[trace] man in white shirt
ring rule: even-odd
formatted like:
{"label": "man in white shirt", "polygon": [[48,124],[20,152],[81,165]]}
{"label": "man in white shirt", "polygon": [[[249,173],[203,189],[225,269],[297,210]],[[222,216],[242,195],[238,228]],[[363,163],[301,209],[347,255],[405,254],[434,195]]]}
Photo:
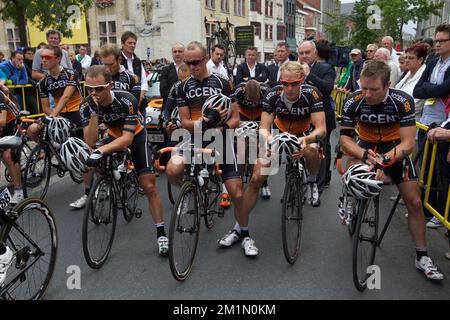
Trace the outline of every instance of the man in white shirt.
{"label": "man in white shirt", "polygon": [[87,53],[88,51],[86,46],[82,45],[81,44],[79,48],[79,52],[76,56],[77,61],[80,62],[82,67],[83,73],[91,66],[92,59]]}
{"label": "man in white shirt", "polygon": [[382,38],[382,47],[387,49],[388,51],[389,49],[390,56],[390,60],[396,64],[398,68],[399,64],[399,57],[397,54],[396,50],[393,48],[394,42],[393,38],[389,36],[386,36]]}
{"label": "man in white shirt", "polygon": [[391,71],[390,76],[391,87],[395,87],[395,86],[398,82],[400,77],[399,70],[398,66],[391,60],[390,59],[390,54],[388,49],[384,48],[380,48],[375,52],[374,59],[374,60],[387,62],[386,63],[390,66]]}
{"label": "man in white shirt", "polygon": [[223,62],[225,55],[225,47],[222,45],[218,44],[213,47],[211,54],[211,59],[208,61],[207,66],[208,70],[213,74],[218,74],[227,79],[229,79],[228,72],[223,63]]}

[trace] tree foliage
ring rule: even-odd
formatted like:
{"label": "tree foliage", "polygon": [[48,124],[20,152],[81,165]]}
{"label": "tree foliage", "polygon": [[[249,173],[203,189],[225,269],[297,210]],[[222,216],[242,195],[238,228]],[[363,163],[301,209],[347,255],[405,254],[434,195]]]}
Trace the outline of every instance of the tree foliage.
{"label": "tree foliage", "polygon": [[87,10],[92,4],[93,0],[5,0],[0,0],[1,5],[0,10],[0,17],[4,20],[12,20],[19,29],[19,34],[22,46],[27,44],[26,31],[26,25],[27,21],[33,21],[38,29],[43,30],[49,28],[57,29],[66,37],[72,36],[72,32],[70,28],[71,23],[78,14]]}
{"label": "tree foliage", "polygon": [[402,48],[403,46],[403,27],[410,22],[415,22],[429,18],[432,15],[436,15],[440,16],[440,11],[445,3],[441,2],[436,3],[426,0],[378,0],[374,3],[379,6],[381,10],[382,22],[384,34],[392,36],[395,40],[400,41]]}
{"label": "tree foliage", "polygon": [[351,39],[351,46],[359,48],[364,51],[368,44],[377,42],[381,34],[381,29],[369,28],[368,23],[371,17],[371,12],[368,13],[368,7],[374,3],[369,0],[361,0],[356,2],[353,10],[350,16],[350,20],[352,23],[352,28],[353,30]]}
{"label": "tree foliage", "polygon": [[330,34],[330,41],[336,43],[336,45],[347,45],[348,40],[346,40],[347,32],[347,25],[348,17],[344,15],[337,13],[324,13],[328,16],[332,18],[330,23],[324,23],[324,30]]}

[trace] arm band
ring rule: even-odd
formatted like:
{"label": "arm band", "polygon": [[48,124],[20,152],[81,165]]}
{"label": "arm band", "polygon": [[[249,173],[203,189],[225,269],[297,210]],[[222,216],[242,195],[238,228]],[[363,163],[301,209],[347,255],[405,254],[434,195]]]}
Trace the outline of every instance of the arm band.
{"label": "arm band", "polygon": [[135,131],[129,128],[124,128],[121,130],[125,131],[130,132],[134,134],[135,134]]}
{"label": "arm band", "polygon": [[355,136],[355,130],[353,129],[341,129],[340,132],[340,136],[347,136],[351,138],[354,138]]}

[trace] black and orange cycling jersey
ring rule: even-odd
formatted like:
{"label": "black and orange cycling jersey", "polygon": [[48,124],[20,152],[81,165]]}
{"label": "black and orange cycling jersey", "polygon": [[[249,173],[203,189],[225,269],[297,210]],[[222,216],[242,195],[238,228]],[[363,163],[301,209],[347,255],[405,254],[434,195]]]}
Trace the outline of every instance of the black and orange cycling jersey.
{"label": "black and orange cycling jersey", "polygon": [[220,93],[229,96],[231,93],[230,83],[224,78],[217,74],[213,74],[201,81],[197,80],[191,76],[191,77],[185,80],[178,86],[177,97],[177,107],[188,107],[190,111],[191,120],[197,120],[201,118],[202,112],[202,107],[204,103],[209,97]]}
{"label": "black and orange cycling jersey", "polygon": [[246,95],[245,90],[246,83],[241,83],[235,87],[234,92],[231,96],[232,102],[238,103],[239,107],[240,116],[242,121],[260,121],[262,109],[263,100],[270,88],[271,87],[264,83],[260,83],[260,100],[256,103],[249,100]]}
{"label": "black and orange cycling jersey", "polygon": [[400,128],[403,127],[415,126],[415,111],[413,98],[406,93],[400,90],[390,88],[385,99],[382,103],[375,105],[369,105],[363,95],[361,89],[349,96],[344,106],[344,111],[341,126],[346,127],[355,128],[357,124],[359,138],[364,141],[373,143],[390,142],[400,140]]}
{"label": "black and orange cycling jersey", "polygon": [[80,109],[80,105],[82,98],[81,91],[77,74],[74,70],[64,68],[60,66],[60,72],[57,77],[52,76],[49,74],[46,75],[44,79],[39,82],[38,86],[41,98],[48,98],[50,93],[54,97],[56,105],[62,97],[66,87],[71,86],[77,88],[67,103],[61,111],[61,113],[65,113],[77,111]]}
{"label": "black and orange cycling jersey", "polygon": [[86,97],[81,104],[82,127],[89,125],[91,116],[98,115],[99,124],[102,123],[109,129],[108,134],[115,138],[122,136],[122,131],[125,125],[136,126],[134,134],[136,135],[143,130],[143,126],[140,120],[140,116],[138,110],[138,103],[136,98],[131,93],[124,91],[111,91],[111,95],[113,100],[109,106],[101,106],[96,104],[91,96]]}
{"label": "black and orange cycling jersey", "polygon": [[274,124],[280,131],[298,135],[308,131],[311,125],[311,114],[317,112],[324,112],[322,96],[318,89],[308,84],[302,84],[300,90],[300,95],[296,102],[289,102],[283,91],[283,87],[280,85],[273,88],[268,92],[263,102],[263,111],[270,114],[275,113]]}
{"label": "black and orange cycling jersey", "polygon": [[0,92],[0,112],[5,111],[6,111],[7,114],[6,123],[7,124],[11,123],[16,120],[16,116],[18,115],[20,111],[18,107],[1,91]]}
{"label": "black and orange cycling jersey", "polygon": [[137,77],[132,74],[121,65],[118,73],[112,76],[112,81],[113,85],[112,90],[117,91],[117,90],[122,91],[127,91],[131,93],[135,96],[138,101],[141,93],[140,87],[140,83],[137,82]]}

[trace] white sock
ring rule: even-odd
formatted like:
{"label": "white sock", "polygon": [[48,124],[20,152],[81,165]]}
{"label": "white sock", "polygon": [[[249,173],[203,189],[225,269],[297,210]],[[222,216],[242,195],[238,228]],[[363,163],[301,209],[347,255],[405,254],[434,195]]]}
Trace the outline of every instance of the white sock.
{"label": "white sock", "polygon": [[237,231],[238,231],[239,235],[241,232],[241,228],[238,222],[236,222],[234,228],[233,229]]}

